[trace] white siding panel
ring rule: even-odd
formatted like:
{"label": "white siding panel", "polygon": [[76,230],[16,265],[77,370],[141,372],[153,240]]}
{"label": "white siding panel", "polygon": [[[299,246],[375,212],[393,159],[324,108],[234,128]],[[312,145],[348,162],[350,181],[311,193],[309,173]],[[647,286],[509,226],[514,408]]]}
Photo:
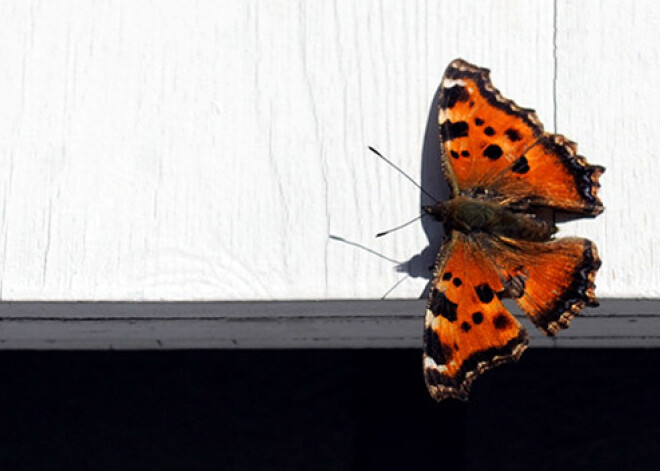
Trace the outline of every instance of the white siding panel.
{"label": "white siding panel", "polygon": [[[366,151],[367,144],[379,148],[416,179],[439,189],[440,170],[422,175],[423,155],[438,155],[432,101],[446,63],[458,56],[492,69],[494,84],[523,106],[534,107],[550,130],[554,115],[554,2],[297,1],[283,0],[234,2],[6,1],[0,19],[0,199],[0,294],[2,300],[264,300],[380,297],[402,277],[393,264],[356,247],[330,239],[331,233],[367,246],[398,261],[406,261],[428,248],[413,264],[417,275],[425,274],[437,248],[439,228],[417,224],[380,240],[372,239],[374,233],[403,222],[419,212],[420,191]],[[630,189],[633,174],[646,181],[659,169],[646,147],[652,134],[639,127],[618,134],[615,127],[631,117],[610,112],[617,105],[632,115],[633,106],[622,101],[631,84],[652,84],[653,50],[652,3],[634,13],[627,7],[605,8],[618,14],[601,18],[607,25],[587,25],[599,10],[590,4],[569,8],[560,3],[558,39],[559,129],[578,142],[593,161],[609,167],[603,183],[608,216],[578,226],[596,240],[601,248],[607,274],[598,280],[600,296],[657,294],[658,279],[633,272],[631,255],[652,247],[653,234],[633,238],[627,224],[659,229],[654,205],[633,216],[630,204],[645,205],[641,188]],[[614,28],[614,18],[635,14],[647,36],[627,36],[633,46],[644,43],[649,56],[592,53],[598,42],[632,33]],[[424,290],[425,277],[407,278],[390,296],[415,298]],[[638,73],[625,76],[613,65],[619,56]],[[602,59],[612,75],[608,81],[592,65]],[[622,158],[632,151],[646,158],[637,166]],[[578,48],[591,48],[592,60],[578,53]],[[654,125],[651,105],[644,126]],[[660,261],[656,242],[650,260]],[[586,121],[603,124],[597,130]]]}
{"label": "white siding panel", "polygon": [[579,142],[579,151],[592,161],[608,167],[602,178],[602,197],[607,210],[596,220],[571,223],[571,232],[593,238],[598,244],[604,262],[597,279],[600,296],[645,297],[660,298],[660,148],[658,144],[660,111],[660,3],[649,0],[628,2],[600,1],[581,2],[559,1],[557,13],[557,130]]}

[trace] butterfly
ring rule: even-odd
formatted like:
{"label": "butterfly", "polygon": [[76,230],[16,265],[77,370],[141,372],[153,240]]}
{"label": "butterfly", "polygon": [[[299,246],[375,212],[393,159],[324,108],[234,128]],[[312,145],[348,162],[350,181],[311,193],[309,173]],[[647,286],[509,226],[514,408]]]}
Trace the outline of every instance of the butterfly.
{"label": "butterfly", "polygon": [[431,283],[425,319],[423,368],[426,384],[432,397],[438,401],[449,398],[466,400],[472,383],[480,375],[494,366],[518,360],[528,345],[528,334],[503,303],[502,298],[512,298],[540,330],[549,336],[569,326],[570,321],[584,306],[597,306],[594,278],[601,263],[594,243],[584,238],[553,238],[557,229],[553,223],[539,216],[539,207],[593,217],[603,212],[603,205],[597,194],[603,167],[588,164],[584,157],[577,155],[577,145],[563,136],[545,132],[534,110],[522,108],[503,96],[491,83],[488,71],[457,58],[447,68],[440,86],[438,116],[443,171],[453,193],[450,199],[424,208],[425,212],[446,225],[448,236],[439,254]]}

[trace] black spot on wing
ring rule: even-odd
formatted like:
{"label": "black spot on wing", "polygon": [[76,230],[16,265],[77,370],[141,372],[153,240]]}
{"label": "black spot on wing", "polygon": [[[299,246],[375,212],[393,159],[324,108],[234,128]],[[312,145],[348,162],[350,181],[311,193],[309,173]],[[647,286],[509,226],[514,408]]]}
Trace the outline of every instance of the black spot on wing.
{"label": "black spot on wing", "polygon": [[461,156],[465,157],[469,157],[470,155],[469,151],[465,150],[461,151]]}
{"label": "black spot on wing", "polygon": [[452,122],[446,119],[440,126],[440,131],[441,139],[445,142],[457,138],[464,137],[468,136],[468,132],[469,128],[468,123],[464,121]]}
{"label": "black spot on wing", "polygon": [[451,150],[450,153],[453,158],[458,159],[459,157],[459,153],[457,151],[453,150]]}
{"label": "black spot on wing", "polygon": [[436,364],[441,365],[447,364],[451,360],[453,353],[450,347],[441,342],[436,332],[431,327],[427,327],[424,332],[425,353],[434,360]]}
{"label": "black spot on wing", "polygon": [[445,295],[445,294],[434,288],[431,292],[429,308],[435,317],[441,316],[451,322],[457,321],[457,304],[450,301]]}
{"label": "black spot on wing", "polygon": [[512,142],[514,142],[518,141],[522,139],[522,137],[518,130],[517,130],[513,128],[508,128],[505,132],[506,137]]}
{"label": "black spot on wing", "polygon": [[476,117],[474,121],[476,126],[480,126],[484,124],[484,120],[480,118]]}
{"label": "black spot on wing", "polygon": [[524,174],[528,172],[530,169],[527,158],[523,155],[518,159],[516,160],[511,168],[512,172],[520,174]]}
{"label": "black spot on wing", "polygon": [[475,325],[476,325],[480,324],[483,320],[483,314],[480,312],[478,311],[472,314],[472,319]]}
{"label": "black spot on wing", "polygon": [[465,87],[458,85],[443,90],[442,96],[440,98],[439,104],[441,108],[453,108],[457,102],[466,102],[469,98],[469,94]]}
{"label": "black spot on wing", "polygon": [[463,321],[465,322],[462,322],[461,327],[462,331],[467,332],[471,329],[471,325],[467,322]]}
{"label": "black spot on wing", "polygon": [[484,150],[483,155],[489,159],[492,160],[496,160],[500,158],[503,154],[503,152],[500,146],[495,144],[491,144]]}
{"label": "black spot on wing", "polygon": [[460,287],[462,283],[462,280],[460,278],[456,277],[457,278],[454,278],[452,282],[456,287]]}
{"label": "black spot on wing", "polygon": [[496,329],[500,330],[508,328],[511,324],[511,322],[508,316],[504,314],[498,314],[493,320],[493,324]]}
{"label": "black spot on wing", "polygon": [[445,272],[442,277],[443,282],[444,281],[447,281],[451,279],[452,277],[452,273],[450,272]]}
{"label": "black spot on wing", "polygon": [[492,301],[494,297],[494,293],[488,284],[484,283],[475,287],[475,291],[478,297],[481,302],[487,304]]}
{"label": "black spot on wing", "polygon": [[484,129],[484,133],[489,136],[491,136],[495,134],[495,133],[494,129],[490,126],[488,126]]}

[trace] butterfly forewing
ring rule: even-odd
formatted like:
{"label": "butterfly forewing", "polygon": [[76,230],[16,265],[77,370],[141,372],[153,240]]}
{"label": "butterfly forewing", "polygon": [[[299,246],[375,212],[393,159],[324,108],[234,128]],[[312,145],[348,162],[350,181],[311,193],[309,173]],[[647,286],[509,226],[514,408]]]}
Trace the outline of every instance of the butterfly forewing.
{"label": "butterfly forewing", "polygon": [[489,79],[489,71],[471,65],[464,61],[457,59],[450,64],[446,71],[441,85],[439,105],[439,121],[445,171],[454,188],[455,194],[473,189],[488,182],[510,165],[509,156],[520,156],[543,135],[543,127],[533,110],[520,108],[513,102],[502,97],[498,90],[493,87]]}
{"label": "butterfly forewing", "polygon": [[602,204],[596,194],[599,187],[598,179],[605,168],[589,165],[583,157],[577,155],[575,144],[562,136],[544,133],[543,126],[533,110],[523,108],[503,97],[490,81],[488,69],[480,68],[459,59],[449,64],[441,85],[439,104],[439,121],[443,163],[446,175],[452,185],[455,194],[469,194],[490,191],[493,198],[498,198],[511,204],[520,202],[591,215],[602,213]]}

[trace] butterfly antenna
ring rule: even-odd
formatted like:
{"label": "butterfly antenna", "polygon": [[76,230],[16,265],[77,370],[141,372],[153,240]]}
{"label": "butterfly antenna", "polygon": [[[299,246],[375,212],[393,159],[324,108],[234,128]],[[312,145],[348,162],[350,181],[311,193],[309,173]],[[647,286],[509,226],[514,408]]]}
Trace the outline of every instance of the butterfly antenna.
{"label": "butterfly antenna", "polygon": [[368,146],[369,150],[370,150],[387,163],[399,172],[425,194],[438,204],[439,202],[437,199],[423,188],[400,168],[384,156],[378,151],[374,147]]}
{"label": "butterfly antenna", "polygon": [[341,242],[354,246],[379,257],[390,262],[398,265],[402,265],[402,262],[399,261],[386,256],[376,251],[356,242],[351,241],[339,236],[334,235],[330,234],[329,238],[336,241]]}
{"label": "butterfly antenna", "polygon": [[382,301],[400,285],[411,276],[408,273],[407,275],[403,277],[394,284],[381,298]]}
{"label": "butterfly antenna", "polygon": [[426,213],[422,213],[411,220],[401,225],[395,227],[391,229],[381,232],[376,235],[376,238],[381,237],[385,235],[405,227],[413,223],[418,220],[427,215]]}

